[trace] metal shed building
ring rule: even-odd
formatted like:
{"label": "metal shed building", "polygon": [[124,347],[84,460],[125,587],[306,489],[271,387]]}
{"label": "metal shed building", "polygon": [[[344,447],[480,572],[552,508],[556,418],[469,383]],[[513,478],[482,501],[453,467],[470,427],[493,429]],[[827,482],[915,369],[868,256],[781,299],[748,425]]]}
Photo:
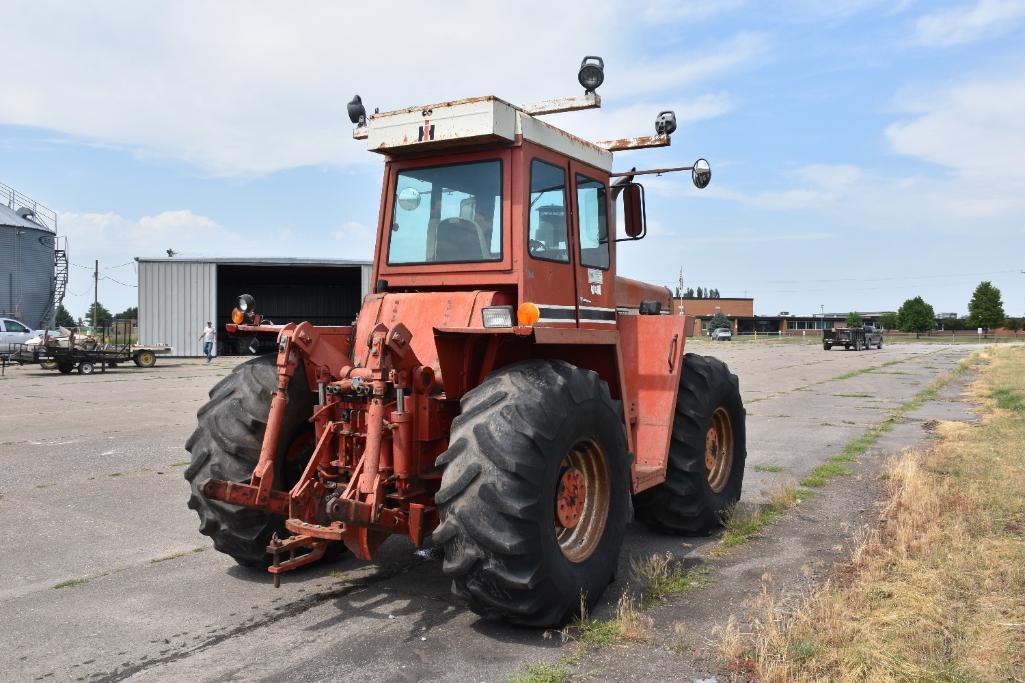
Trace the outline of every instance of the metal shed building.
{"label": "metal shed building", "polygon": [[290,258],[176,258],[137,258],[138,277],[139,339],[140,344],[170,344],[174,356],[202,356],[202,344],[198,339],[207,321],[213,322],[219,334],[223,334],[237,296],[247,292],[255,298],[257,311],[276,323],[307,320],[316,324],[349,324],[356,318],[363,298],[369,290],[372,267],[370,261]]}

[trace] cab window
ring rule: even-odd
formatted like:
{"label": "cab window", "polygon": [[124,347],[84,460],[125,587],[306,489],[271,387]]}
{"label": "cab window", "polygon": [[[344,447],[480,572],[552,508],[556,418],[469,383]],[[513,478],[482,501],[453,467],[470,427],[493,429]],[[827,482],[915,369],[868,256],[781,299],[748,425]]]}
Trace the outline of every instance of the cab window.
{"label": "cab window", "polygon": [[31,330],[20,323],[12,320],[6,320],[6,331],[16,333],[26,333]]}
{"label": "cab window", "polygon": [[566,216],[566,175],[564,169],[535,158],[531,163],[531,176],[529,214],[529,237],[528,248],[530,255],[536,258],[561,262],[568,262],[568,234]]}
{"label": "cab window", "polygon": [[392,211],[388,258],[388,264],[456,263],[498,261],[502,260],[502,186],[501,163],[498,159],[439,167],[408,169],[398,172]]}
{"label": "cab window", "polygon": [[575,176],[577,198],[581,264],[585,266],[607,269],[610,261],[607,212],[607,191],[604,183],[579,174]]}

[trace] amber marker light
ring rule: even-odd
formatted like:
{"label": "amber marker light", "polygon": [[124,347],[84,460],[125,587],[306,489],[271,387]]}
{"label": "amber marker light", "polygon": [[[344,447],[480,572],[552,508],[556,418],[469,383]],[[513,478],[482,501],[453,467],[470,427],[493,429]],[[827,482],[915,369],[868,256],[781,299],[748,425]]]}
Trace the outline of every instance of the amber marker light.
{"label": "amber marker light", "polygon": [[517,308],[517,317],[518,321],[521,326],[531,326],[539,320],[540,316],[540,309],[536,304],[529,302],[524,302]]}
{"label": "amber marker light", "polygon": [[238,324],[242,324],[244,320],[244,313],[238,308],[234,308],[232,312],[231,317],[233,323]]}

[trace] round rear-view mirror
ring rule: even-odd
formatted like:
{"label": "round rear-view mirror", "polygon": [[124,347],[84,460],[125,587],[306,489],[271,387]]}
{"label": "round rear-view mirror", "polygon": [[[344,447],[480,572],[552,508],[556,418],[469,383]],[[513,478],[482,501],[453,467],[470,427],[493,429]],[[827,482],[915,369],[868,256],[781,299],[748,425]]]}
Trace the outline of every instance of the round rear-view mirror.
{"label": "round rear-view mirror", "polygon": [[403,210],[410,211],[415,210],[420,204],[421,196],[418,190],[412,187],[408,187],[402,190],[401,190],[398,196],[398,204]]}
{"label": "round rear-view mirror", "polygon": [[709,162],[702,158],[694,162],[692,169],[692,182],[698,189],[702,189],[708,186],[710,182],[712,173]]}

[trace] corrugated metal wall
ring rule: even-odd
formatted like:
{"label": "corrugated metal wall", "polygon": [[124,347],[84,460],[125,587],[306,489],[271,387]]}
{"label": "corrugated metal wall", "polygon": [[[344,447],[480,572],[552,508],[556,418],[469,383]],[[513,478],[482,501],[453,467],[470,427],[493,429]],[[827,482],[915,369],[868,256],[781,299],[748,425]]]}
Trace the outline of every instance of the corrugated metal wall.
{"label": "corrugated metal wall", "polygon": [[47,326],[49,322],[48,310],[54,295],[54,234],[45,230],[13,225],[0,225],[0,315],[17,318],[33,329],[39,329]]}
{"label": "corrugated metal wall", "polygon": [[202,356],[202,346],[199,337],[207,321],[216,321],[216,264],[191,262],[152,262],[140,261],[138,274],[139,294],[139,332],[141,344],[170,344],[173,348],[172,354],[176,356]]}

